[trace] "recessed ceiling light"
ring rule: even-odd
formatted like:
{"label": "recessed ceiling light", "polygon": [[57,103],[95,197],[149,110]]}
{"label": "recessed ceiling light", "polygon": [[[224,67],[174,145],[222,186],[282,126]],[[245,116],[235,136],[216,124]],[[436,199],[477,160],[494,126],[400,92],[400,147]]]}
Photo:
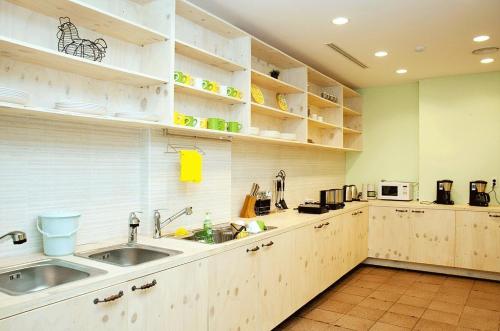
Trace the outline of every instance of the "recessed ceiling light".
{"label": "recessed ceiling light", "polygon": [[403,74],[407,73],[408,70],[403,68],[399,69],[397,69],[396,72],[398,74]]}
{"label": "recessed ceiling light", "polygon": [[488,64],[493,62],[496,61],[492,58],[483,58],[485,59],[481,59],[480,62],[484,64]]}
{"label": "recessed ceiling light", "polygon": [[474,43],[475,42],[483,42],[488,40],[491,38],[487,35],[480,35],[473,38]]}
{"label": "recessed ceiling light", "polygon": [[421,45],[417,45],[415,48],[415,52],[420,53],[425,51],[425,46]]}
{"label": "recessed ceiling light", "polygon": [[384,51],[378,51],[373,54],[377,57],[384,57],[388,55],[388,52]]}
{"label": "recessed ceiling light", "polygon": [[349,19],[345,17],[337,17],[332,20],[332,22],[333,24],[338,25],[343,25],[349,22]]}

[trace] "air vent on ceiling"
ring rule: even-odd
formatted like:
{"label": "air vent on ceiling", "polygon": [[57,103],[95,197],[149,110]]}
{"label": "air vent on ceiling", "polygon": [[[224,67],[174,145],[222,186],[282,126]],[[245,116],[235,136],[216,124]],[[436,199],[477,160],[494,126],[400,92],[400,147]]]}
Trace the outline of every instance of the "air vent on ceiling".
{"label": "air vent on ceiling", "polygon": [[363,63],[347,52],[338,46],[333,43],[328,43],[326,45],[346,58],[357,65],[364,69],[365,69],[369,67]]}

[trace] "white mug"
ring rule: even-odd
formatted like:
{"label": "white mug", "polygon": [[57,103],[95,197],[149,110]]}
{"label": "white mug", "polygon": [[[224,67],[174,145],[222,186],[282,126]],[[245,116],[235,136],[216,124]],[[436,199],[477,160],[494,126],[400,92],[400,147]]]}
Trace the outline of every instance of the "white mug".
{"label": "white mug", "polygon": [[219,88],[219,94],[225,96],[227,96],[227,92],[228,86],[224,85],[220,85]]}
{"label": "white mug", "polygon": [[194,86],[195,88],[199,89],[203,89],[203,81],[205,80],[199,77],[195,77],[193,78]]}

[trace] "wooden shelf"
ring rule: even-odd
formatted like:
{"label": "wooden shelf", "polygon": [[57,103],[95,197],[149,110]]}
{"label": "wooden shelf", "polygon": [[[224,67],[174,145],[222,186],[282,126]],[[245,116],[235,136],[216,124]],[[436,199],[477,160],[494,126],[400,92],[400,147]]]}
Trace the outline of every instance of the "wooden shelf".
{"label": "wooden shelf", "polygon": [[361,113],[350,108],[345,106],[343,106],[343,113],[344,115],[357,116],[362,116],[362,114]]}
{"label": "wooden shelf", "polygon": [[316,85],[324,87],[340,86],[342,85],[332,78],[327,76],[316,70],[310,67],[308,67],[308,81]]}
{"label": "wooden shelf", "polygon": [[96,79],[137,86],[145,86],[166,84],[168,80],[119,68],[98,62],[93,61],[47,49],[23,42],[17,41],[0,36],[0,56],[7,57],[17,61],[27,62],[55,69],[74,73]]}
{"label": "wooden shelf", "polygon": [[313,143],[307,143],[310,147],[314,147],[319,148],[332,150],[339,151],[344,151],[345,149],[346,148],[333,146],[332,145],[328,145]]}
{"label": "wooden shelf", "polygon": [[272,90],[278,93],[290,94],[299,93],[304,93],[304,91],[299,88],[287,83],[252,69],[251,77],[252,83],[266,89]]}
{"label": "wooden shelf", "polygon": [[362,134],[362,131],[357,130],[345,127],[343,127],[343,130],[344,134]]}
{"label": "wooden shelf", "polygon": [[252,112],[255,113],[278,118],[285,119],[301,119],[299,120],[305,119],[305,117],[301,115],[293,113],[280,110],[280,109],[264,105],[261,105],[254,102],[252,102],[251,107]]}
{"label": "wooden shelf", "polygon": [[122,118],[110,116],[85,114],[81,113],[64,111],[48,108],[25,106],[0,102],[0,115],[20,116],[32,118],[36,118],[48,120],[56,120],[64,122],[89,124],[98,125],[106,125],[122,127],[129,127],[146,128],[155,127],[160,128],[165,125],[158,122],[154,122],[131,119]]}
{"label": "wooden shelf", "polygon": [[251,54],[256,57],[281,69],[288,69],[302,67],[306,66],[302,63],[279,50],[252,36],[251,43]]}
{"label": "wooden shelf", "polygon": [[357,92],[350,88],[346,86],[343,86],[343,94],[344,98],[360,97],[361,95]]}
{"label": "wooden shelf", "polygon": [[15,4],[36,12],[49,16],[57,18],[62,17],[70,17],[72,22],[77,26],[81,26],[100,33],[138,45],[144,45],[168,40],[169,37],[159,32],[125,19],[92,6],[82,1],[74,0],[7,0]]}
{"label": "wooden shelf", "polygon": [[206,64],[214,66],[224,70],[230,71],[232,72],[245,70],[245,67],[222,57],[211,53],[197,47],[181,41],[177,40],[176,39],[175,46],[176,53],[197,60]]}
{"label": "wooden shelf", "polygon": [[340,104],[334,102],[321,97],[311,92],[308,92],[308,104],[311,105],[324,109],[325,108],[339,108]]}
{"label": "wooden shelf", "polygon": [[242,30],[223,20],[195,5],[185,0],[176,0],[176,14],[181,16],[195,23],[226,38],[230,39],[248,36],[248,34]]}
{"label": "wooden shelf", "polygon": [[242,100],[237,98],[226,96],[221,95],[213,92],[195,88],[190,86],[175,82],[175,92],[178,93],[186,94],[204,98],[208,99],[227,104],[243,104],[246,103]]}
{"label": "wooden shelf", "polygon": [[310,125],[320,128],[333,129],[342,129],[342,127],[329,123],[315,120],[310,118],[308,118],[308,121]]}

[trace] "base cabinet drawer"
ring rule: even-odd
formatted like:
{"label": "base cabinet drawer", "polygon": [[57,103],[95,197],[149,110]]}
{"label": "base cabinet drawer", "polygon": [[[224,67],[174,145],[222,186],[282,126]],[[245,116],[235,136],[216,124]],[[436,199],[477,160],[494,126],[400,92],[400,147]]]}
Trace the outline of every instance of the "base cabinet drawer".
{"label": "base cabinet drawer", "polygon": [[486,212],[478,212],[458,211],[456,214],[456,241],[455,266],[461,268],[495,272],[500,272],[500,213]]}

